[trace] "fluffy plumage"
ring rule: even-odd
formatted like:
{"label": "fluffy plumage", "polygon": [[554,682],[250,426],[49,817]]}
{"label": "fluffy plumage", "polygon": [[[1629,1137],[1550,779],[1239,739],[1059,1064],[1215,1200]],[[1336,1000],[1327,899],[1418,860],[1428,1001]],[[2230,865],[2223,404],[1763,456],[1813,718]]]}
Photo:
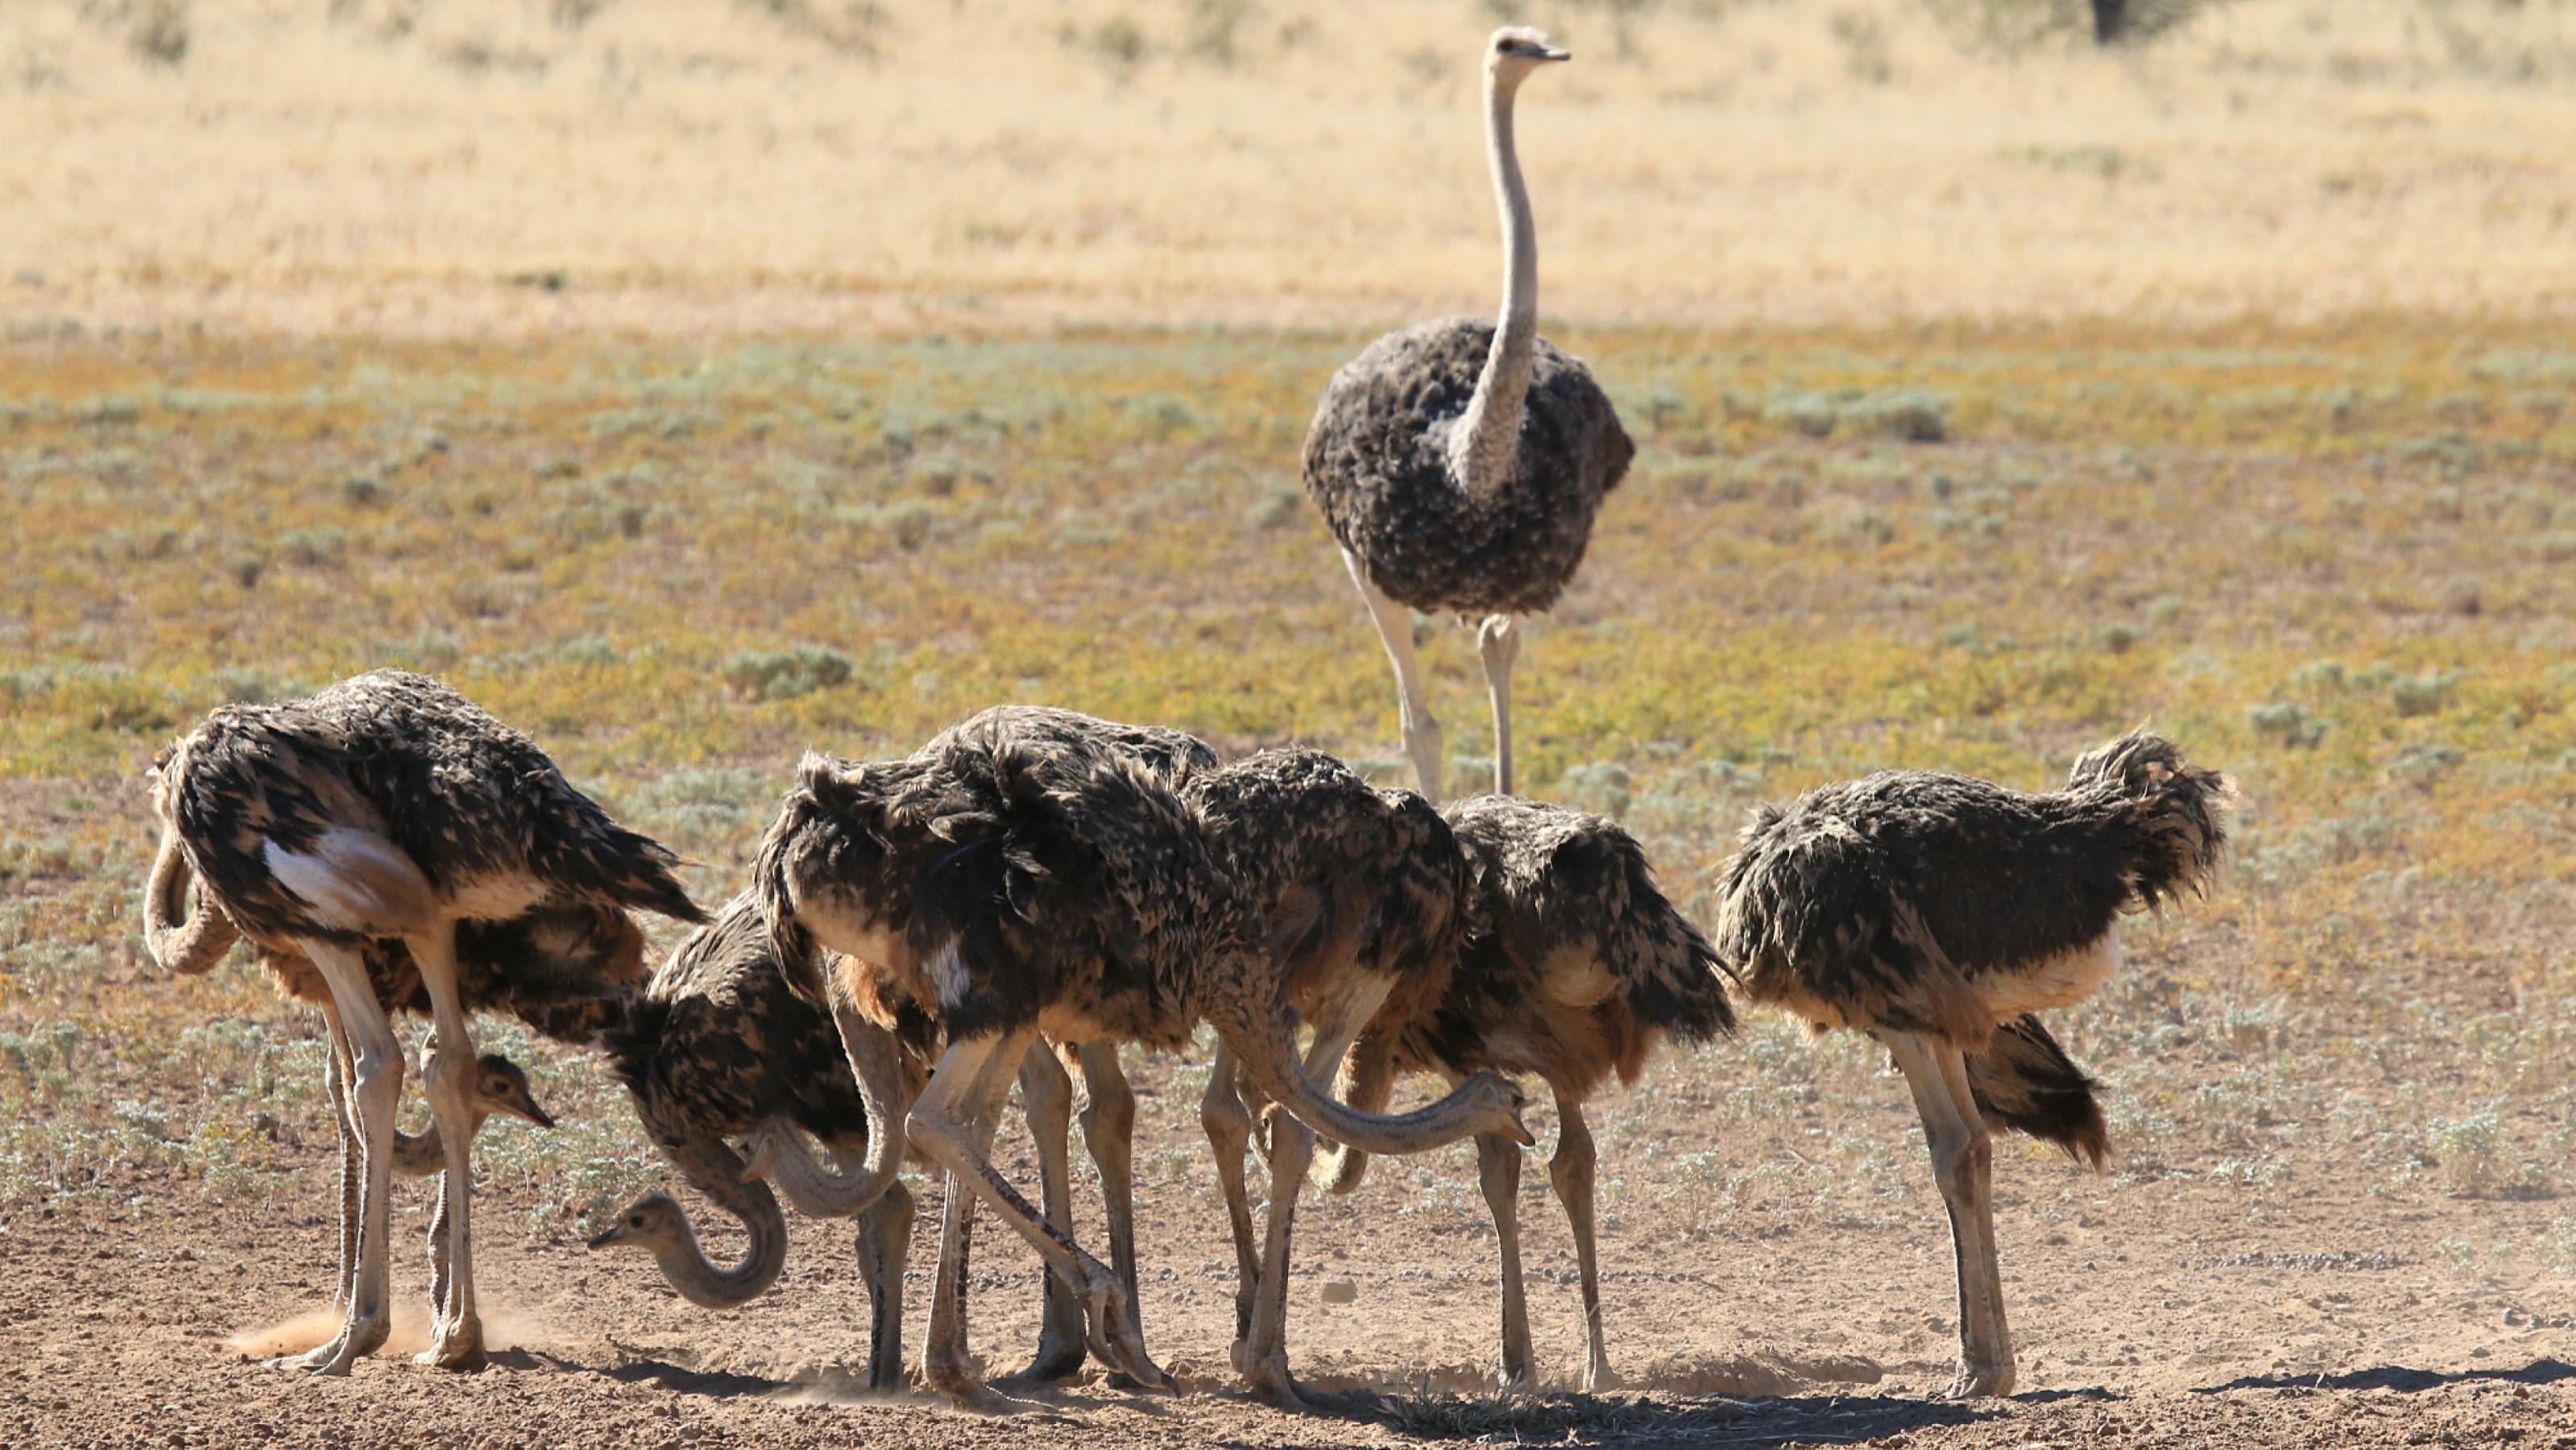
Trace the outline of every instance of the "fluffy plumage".
{"label": "fluffy plumage", "polygon": [[1387,1009],[1409,1018],[1438,1000],[1447,986],[1463,919],[1465,862],[1449,825],[1427,801],[1411,791],[1377,789],[1325,752],[1294,748],[1267,750],[1189,779],[1182,795],[1204,827],[1218,862],[1245,886],[1263,913],[1272,947],[1287,965],[1289,1000],[1301,1001],[1329,975],[1352,970],[1391,976],[1400,984]]}
{"label": "fluffy plumage", "polygon": [[[618,1078],[627,1088],[649,1137],[666,1151],[693,1140],[721,1141],[742,1136],[768,1119],[781,1116],[824,1141],[864,1139],[868,1123],[832,1020],[791,990],[755,898],[748,892],[732,900],[670,955],[601,1043]],[[697,1182],[690,1164],[673,1162]]]}
{"label": "fluffy plumage", "polygon": [[1418,611],[1471,618],[1545,611],[1553,605],[1582,562],[1602,498],[1620,483],[1636,451],[1608,399],[1580,361],[1539,340],[1514,467],[1508,481],[1489,495],[1469,494],[1451,474],[1449,439],[1477,384],[1496,330],[1490,319],[1454,318],[1423,323],[1380,338],[1335,373],[1322,396],[1304,448],[1303,481],[1337,541],[1355,557],[1378,590]]}
{"label": "fluffy plumage", "polygon": [[[862,764],[808,756],[760,850],[754,882],[797,990],[825,1003],[823,946],[865,967],[843,973],[852,998],[872,1016],[909,1001],[935,1017],[948,1033],[940,1063],[905,1118],[909,1140],[999,1212],[1084,1299],[1095,1353],[1148,1386],[1170,1384],[1146,1353],[1121,1280],[1040,1215],[991,1165],[977,1120],[992,1111],[1000,1066],[1017,1062],[1039,1032],[1058,1043],[1131,1042],[1176,1049],[1207,1021],[1255,1084],[1303,1123],[1389,1151],[1415,1151],[1483,1131],[1527,1141],[1516,1091],[1497,1078],[1475,1078],[1435,1107],[1397,1119],[1355,1115],[1317,1088],[1298,1062],[1283,970],[1255,895],[1211,849],[1211,831],[1161,774],[1095,741],[1007,721],[950,732],[904,761]],[[971,1402],[982,1392],[955,1351],[960,1293],[935,1295],[931,1382]],[[861,1072],[870,1112],[881,1114],[894,1091]],[[962,1250],[965,1218],[953,1212],[945,1238]]]}
{"label": "fluffy plumage", "polygon": [[[937,1017],[953,1040],[1037,1025],[1049,1005],[1080,1002],[1094,1034],[1171,1049],[1186,1042],[1194,1026],[1191,980],[1208,962],[1262,951],[1259,921],[1245,892],[1214,865],[1192,819],[1161,779],[1123,756],[1071,747],[1047,730],[1025,734],[1000,722],[985,731],[954,731],[903,761],[862,764],[808,755],[766,839],[755,870],[763,904],[773,922],[823,915],[902,933],[902,949],[878,953],[877,972],[850,984],[861,1001],[887,983],[900,995],[874,1013],[887,1021],[908,1001]],[[780,953],[802,995],[821,1001],[819,960],[809,938],[790,931]],[[962,969],[932,973],[925,965],[952,949]]]}
{"label": "fluffy plumage", "polygon": [[625,828],[569,783],[538,746],[434,679],[380,670],[342,682],[300,701],[219,709],[177,746],[158,777],[166,818],[189,866],[237,928],[257,942],[292,953],[297,939],[356,943],[409,930],[436,903],[488,899],[497,908],[456,911],[464,919],[506,919],[545,899],[561,897],[647,910],[694,922],[704,918],[672,873],[677,858],[655,842]]}
{"label": "fluffy plumage", "polygon": [[1719,956],[1741,970],[1749,996],[1788,1007],[1817,1023],[1916,1032],[1980,1049],[1999,1021],[2087,995],[2103,966],[2080,961],[2104,950],[2117,916],[2203,887],[2225,845],[2222,811],[2230,793],[2223,775],[2189,766],[2169,742],[2139,730],[2084,755],[2062,790],[2032,794],[1945,772],[1896,771],[1812,791],[1788,805],[1757,807],[1720,882]]}

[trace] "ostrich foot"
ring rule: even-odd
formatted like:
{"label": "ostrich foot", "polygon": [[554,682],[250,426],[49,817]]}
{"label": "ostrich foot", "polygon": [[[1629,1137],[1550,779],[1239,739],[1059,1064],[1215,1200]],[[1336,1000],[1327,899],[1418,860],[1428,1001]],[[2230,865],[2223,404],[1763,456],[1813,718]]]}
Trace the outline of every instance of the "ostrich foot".
{"label": "ostrich foot", "polygon": [[1042,1342],[1032,1362],[1024,1369],[997,1382],[1012,1387],[1048,1385],[1071,1378],[1080,1370],[1086,1359],[1085,1345],[1079,1340]]}
{"label": "ostrich foot", "polygon": [[1588,1368],[1581,1385],[1582,1393],[1591,1394],[1623,1387],[1627,1381],[1606,1363],[1592,1365]]}
{"label": "ostrich foot", "polygon": [[488,1365],[480,1319],[469,1317],[456,1326],[442,1325],[431,1348],[414,1356],[414,1363],[456,1372],[479,1371]]}
{"label": "ostrich foot", "polygon": [[347,1376],[357,1360],[380,1349],[389,1337],[391,1325],[388,1317],[379,1316],[344,1325],[340,1333],[329,1342],[301,1354],[276,1357],[263,1363],[270,1368],[302,1370],[327,1376]]}
{"label": "ostrich foot", "polygon": [[1087,1332],[1090,1352],[1108,1371],[1125,1373],[1140,1390],[1161,1393],[1179,1394],[1179,1384],[1150,1358],[1137,1323],[1130,1312],[1123,1286],[1114,1276],[1095,1279],[1085,1296],[1088,1301]]}
{"label": "ostrich foot", "polygon": [[1383,1411],[1384,1398],[1363,1388],[1331,1393],[1300,1384],[1288,1370],[1284,1352],[1263,1359],[1246,1350],[1238,1356],[1238,1368],[1255,1394],[1274,1407],[1292,1413],[1331,1416],[1367,1416]]}
{"label": "ostrich foot", "polygon": [[923,1373],[924,1385],[947,1398],[955,1409],[976,1415],[997,1416],[1021,1413],[1039,1407],[1036,1402],[1001,1393],[959,1366],[926,1366]]}
{"label": "ostrich foot", "polygon": [[2008,1362],[1999,1366],[1978,1366],[1963,1362],[1958,1375],[1939,1397],[1953,1400],[2007,1396],[2012,1393],[2016,1377],[2014,1366]]}

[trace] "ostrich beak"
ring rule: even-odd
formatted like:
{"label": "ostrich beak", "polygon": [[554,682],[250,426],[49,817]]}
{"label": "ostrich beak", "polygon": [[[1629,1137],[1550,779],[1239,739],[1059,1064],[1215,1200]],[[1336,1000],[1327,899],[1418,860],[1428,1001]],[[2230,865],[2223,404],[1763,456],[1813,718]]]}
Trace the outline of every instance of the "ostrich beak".
{"label": "ostrich beak", "polygon": [[531,1098],[520,1104],[521,1116],[537,1127],[543,1129],[553,1129],[558,1121]]}
{"label": "ostrich beak", "polygon": [[1572,58],[1570,51],[1552,45],[1541,47],[1536,58],[1543,61],[1552,62],[1568,61]]}
{"label": "ostrich beak", "polygon": [[597,1251],[624,1241],[626,1231],[622,1222],[613,1224],[605,1230],[589,1239],[586,1246],[589,1251]]}

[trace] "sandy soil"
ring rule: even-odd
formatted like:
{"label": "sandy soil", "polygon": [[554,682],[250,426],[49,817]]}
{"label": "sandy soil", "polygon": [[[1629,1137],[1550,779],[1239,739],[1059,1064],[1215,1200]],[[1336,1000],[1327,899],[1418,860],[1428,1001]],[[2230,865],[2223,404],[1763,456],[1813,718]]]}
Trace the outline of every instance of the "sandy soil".
{"label": "sandy soil", "polygon": [[[799,1221],[789,1268],[774,1292],[740,1312],[713,1315],[676,1300],[642,1259],[518,1238],[519,1204],[486,1196],[479,1258],[496,1363],[479,1376],[444,1375],[388,1352],[336,1382],[264,1368],[249,1358],[322,1336],[332,1235],[325,1154],[296,1191],[171,1218],[153,1213],[149,1185],[17,1214],[0,1228],[0,1442],[14,1445],[451,1444],[548,1446],[835,1445],[891,1437],[906,1445],[1000,1445],[1084,1435],[1097,1443],[1368,1444],[1428,1436],[1563,1441],[1681,1439],[1701,1444],[2072,1445],[2576,1445],[2576,1345],[2560,1276],[2460,1273],[2428,1245],[2483,1234],[2530,1235],[2552,1205],[2372,1193],[2367,1182],[2329,1182],[2253,1199],[2194,1181],[2102,1178],[2015,1148],[1998,1171],[2002,1245],[2026,1392],[2006,1403],[1934,1402],[1952,1357],[1946,1236],[1922,1193],[1875,1223],[1783,1221],[1695,1241],[1635,1198],[1604,1235],[1614,1360],[1630,1383],[1614,1396],[1495,1401],[1483,1376],[1492,1348],[1491,1236],[1479,1213],[1388,1212],[1402,1195],[1382,1179],[1346,1201],[1308,1202],[1290,1343],[1301,1372],[1322,1385],[1366,1383],[1394,1397],[1380,1418],[1297,1420],[1244,1398],[1223,1366],[1232,1292],[1220,1219],[1189,1186],[1149,1191],[1143,1203],[1148,1337],[1190,1389],[1180,1399],[1140,1399],[1086,1378],[1007,1420],[961,1415],[928,1398],[871,1402],[850,1389],[864,1350],[859,1290],[843,1227]],[[1542,1365],[1561,1377],[1581,1350],[1570,1247],[1540,1174],[1522,1204]],[[1034,1335],[1036,1276],[1020,1256],[996,1245],[983,1257],[974,1339],[994,1367],[1015,1368]],[[402,1349],[421,1342],[423,1203],[409,1194],[397,1220]],[[916,1336],[926,1292],[927,1213],[908,1294]],[[1326,1280],[1355,1285],[1355,1303],[1323,1304]],[[1140,1084],[1168,1090],[1168,1069],[1147,1063]],[[1892,1079],[1884,1129],[1904,1128]]]}

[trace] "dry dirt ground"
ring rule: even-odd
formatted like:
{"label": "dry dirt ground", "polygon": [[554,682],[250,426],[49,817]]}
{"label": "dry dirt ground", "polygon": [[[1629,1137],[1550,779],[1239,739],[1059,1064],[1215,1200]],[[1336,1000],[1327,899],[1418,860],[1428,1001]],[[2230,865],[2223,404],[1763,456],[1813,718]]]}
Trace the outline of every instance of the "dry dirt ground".
{"label": "dry dirt ground", "polygon": [[[1148,1338],[1189,1388],[1177,1400],[1130,1396],[1090,1377],[1003,1420],[962,1415],[927,1397],[868,1400],[847,1377],[864,1359],[862,1303],[844,1228],[801,1221],[779,1287],[740,1312],[709,1314],[675,1299],[641,1258],[588,1254],[574,1239],[518,1234],[530,1205],[503,1191],[482,1197],[480,1268],[495,1363],[480,1375],[449,1376],[388,1352],[339,1381],[264,1368],[246,1356],[319,1338],[331,1275],[327,1137],[305,1124],[302,1177],[215,1206],[183,1188],[163,1213],[150,1174],[111,1175],[93,1192],[0,1217],[0,1443],[15,1445],[407,1444],[605,1446],[1061,1443],[1376,1444],[1425,1438],[1577,1443],[1670,1440],[1716,1445],[2576,1445],[2576,1345],[2562,1272],[2504,1268],[2477,1245],[2531,1239],[2557,1211],[2549,1201],[2476,1200],[2319,1168],[2285,1190],[2249,1196],[2219,1176],[2145,1164],[2099,1177],[2013,1144],[1998,1156],[1999,1225],[2025,1392],[2005,1403],[1939,1403],[1953,1348],[1947,1245],[1894,1078],[1843,1110],[1905,1155],[1882,1214],[1786,1216],[1708,1227],[1693,1194],[1618,1193],[1614,1160],[1604,1252],[1618,1393],[1492,1394],[1493,1238],[1473,1194],[1421,1194],[1423,1174],[1473,1184],[1463,1150],[1379,1175],[1349,1200],[1306,1201],[1290,1346],[1303,1374],[1325,1385],[1368,1384],[1390,1397],[1383,1415],[1293,1419],[1243,1397],[1224,1366],[1232,1297],[1227,1253],[1188,1124],[1195,1084],[1166,1059],[1140,1064],[1146,1162],[1190,1160],[1160,1185],[1150,1170],[1142,1204]],[[1559,1383],[1581,1352],[1570,1248],[1542,1174],[1529,1174],[1522,1205],[1542,1366]],[[1745,1088],[1747,1067],[1722,1050],[1657,1071],[1623,1107],[1622,1131],[1699,1143],[1712,1101]],[[1036,1280],[1025,1254],[987,1243],[974,1342],[997,1371],[1015,1367],[1034,1335]],[[422,1342],[424,1204],[409,1193],[397,1214],[398,1351]],[[907,1297],[918,1332],[936,1190],[927,1190]],[[1781,1126],[1787,1144],[1822,1130],[1811,1107]],[[1322,1283],[1353,1284],[1351,1304],[1322,1303]],[[2414,982],[2447,997],[2478,986]]]}

